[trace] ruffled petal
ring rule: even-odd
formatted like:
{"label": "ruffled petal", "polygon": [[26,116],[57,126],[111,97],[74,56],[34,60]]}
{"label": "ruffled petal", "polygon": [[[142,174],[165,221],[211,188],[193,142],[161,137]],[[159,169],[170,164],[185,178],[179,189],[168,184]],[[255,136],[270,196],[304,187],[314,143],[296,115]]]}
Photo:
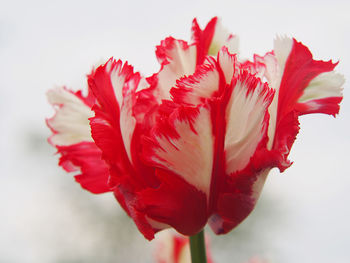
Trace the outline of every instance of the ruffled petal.
{"label": "ruffled petal", "polygon": [[[315,100],[332,97],[342,97],[342,91],[341,87],[344,82],[344,80],[342,76],[333,72],[336,65],[330,61],[327,62],[314,60],[310,51],[305,46],[293,39],[293,44],[283,69],[283,73],[279,90],[278,111],[279,119],[283,118],[284,115],[295,109],[295,105],[298,103],[304,103],[311,100]],[[280,46],[283,40],[277,41],[275,47],[276,56],[281,66],[282,61],[278,58],[280,57],[279,53],[284,53],[284,51],[278,53],[277,50],[282,49]],[[316,109],[311,110],[315,111]]]}
{"label": "ruffled petal", "polygon": [[280,120],[276,129],[277,129],[274,140],[272,151],[277,152],[279,156],[277,157],[279,161],[277,165],[281,172],[292,165],[292,162],[287,158],[298,133],[300,129],[299,124],[300,124],[298,119],[299,115],[296,111],[292,111],[288,113],[290,114],[285,115],[283,119]]}
{"label": "ruffled petal", "polygon": [[238,37],[234,35],[229,33],[222,25],[220,19],[214,17],[206,26],[204,30],[201,29],[196,19],[193,20],[192,27],[192,41],[196,44],[197,48],[197,63],[198,65],[202,64],[205,59],[206,55],[216,55],[223,46],[227,47],[230,53],[238,54],[239,42]]}
{"label": "ruffled petal", "polygon": [[270,87],[277,91],[269,109],[270,118],[268,132],[269,140],[268,145],[268,149],[280,153],[278,168],[282,171],[292,164],[287,158],[299,130],[298,116],[311,113],[323,113],[335,116],[339,110],[339,104],[342,99],[342,86],[344,82],[343,76],[333,71],[336,65],[330,61],[327,62],[314,60],[311,53],[307,47],[293,39],[285,37],[275,39],[275,44],[274,51],[268,53],[263,57],[254,55],[254,62],[244,62],[243,66],[248,69],[257,76],[267,81]]}
{"label": "ruffled petal", "polygon": [[331,115],[335,116],[339,111],[339,105],[342,100],[342,87],[345,81],[344,77],[340,74],[332,71],[330,72],[322,73],[310,81],[309,85],[304,89],[303,95],[299,98],[296,106],[296,110],[302,114],[318,113],[322,113]]}
{"label": "ruffled petal", "polygon": [[294,39],[284,38],[275,40],[275,51],[277,67],[269,66],[275,70],[267,70],[271,82],[277,92],[277,95],[269,110],[272,118],[270,122],[269,133],[270,140],[269,145],[272,149],[280,152],[283,160],[279,168],[283,170],[291,164],[287,159],[289,153],[293,143],[299,130],[298,116],[310,113],[324,113],[334,115],[339,112],[339,104],[342,99],[342,91],[341,87],[344,82],[343,77],[333,71],[336,65],[330,61],[326,62],[322,61],[314,60],[311,53],[308,48]]}
{"label": "ruffled petal", "polygon": [[57,148],[57,153],[61,155],[58,163],[68,172],[78,171],[82,173],[75,176],[76,181],[85,189],[96,194],[111,191],[108,182],[109,176],[107,164],[101,158],[101,152],[92,140],[90,128],[88,119],[94,114],[90,109],[95,99],[90,91],[87,96],[83,96],[81,91],[75,92],[69,90],[65,88],[58,88],[47,92],[48,100],[52,105],[57,107],[55,116],[47,120],[48,125],[54,133],[49,139],[50,143]]}
{"label": "ruffled petal", "polygon": [[[102,151],[102,157],[107,162],[110,167],[110,179],[109,184],[113,188],[115,196],[123,208],[134,221],[141,233],[149,240],[153,239],[155,233],[160,230],[158,223],[148,219],[146,214],[140,211],[140,199],[137,193],[148,187],[159,187],[158,179],[154,175],[154,168],[145,166],[140,160],[139,156],[140,152],[140,139],[142,134],[147,134],[149,125],[143,125],[145,119],[147,114],[143,113],[142,109],[155,103],[154,98],[149,89],[144,87],[139,90],[139,85],[142,80],[138,73],[133,73],[132,67],[119,61],[117,62],[111,59],[104,65],[98,68],[89,77],[89,85],[96,97],[97,101],[93,108],[95,115],[91,120],[92,135],[97,145]],[[146,102],[146,97],[151,101]]]}
{"label": "ruffled petal", "polygon": [[268,87],[268,85],[263,83],[257,78],[243,70],[232,85],[232,91],[229,98],[226,110],[226,125],[225,144],[226,166],[226,173],[229,174],[241,170],[247,166],[258,145],[265,136],[269,118],[267,110],[274,96],[274,91]]}
{"label": "ruffled petal", "polygon": [[48,127],[52,130],[53,134],[49,139],[49,142],[53,145],[70,145],[84,141],[92,141],[90,128],[88,119],[93,116],[93,112],[91,110],[91,95],[85,97],[80,93],[82,91],[74,92],[63,87],[50,90],[47,93],[48,102],[55,107],[56,113],[53,117],[47,120]]}
{"label": "ruffled petal", "polygon": [[[139,147],[141,134],[148,132],[143,124],[145,115],[141,113],[141,109],[150,104],[145,103],[145,96],[149,90],[143,89],[137,92],[138,86],[141,80],[139,73],[133,73],[133,68],[126,63],[123,65],[121,61],[117,61],[110,59],[106,64],[98,68],[89,77],[89,82],[90,88],[96,96],[97,102],[93,108],[95,115],[91,120],[92,135],[97,145],[102,151],[103,157],[108,163],[114,171],[113,173],[116,177],[126,175],[139,187],[155,183],[153,179],[148,176],[152,169],[146,167],[139,161]],[[118,182],[118,178],[111,178],[112,181]],[[142,171],[142,174],[138,171]]]}
{"label": "ruffled petal", "polygon": [[171,37],[164,39],[158,47],[157,45],[156,53],[158,60],[161,64],[161,68],[159,72],[148,79],[152,86],[154,86],[155,97],[157,98],[159,103],[164,99],[170,99],[170,89],[176,84],[176,80],[186,75],[190,75],[194,73],[196,66],[196,47],[192,45],[188,45],[185,41],[175,39]]}
{"label": "ruffled petal", "polygon": [[[231,229],[239,223],[251,212],[260,193],[255,186],[260,179],[256,176],[265,168],[275,163],[276,155],[272,160],[266,149],[268,123],[269,119],[268,108],[274,96],[274,90],[270,88],[258,78],[241,69],[235,56],[229,53],[225,47],[218,53],[218,61],[211,59],[207,60],[207,64],[199,66],[193,75],[182,79],[178,82],[177,87],[171,90],[175,102],[188,105],[207,108],[210,113],[210,121],[213,134],[214,153],[211,174],[209,201],[209,213],[216,213],[216,219],[225,216],[226,224],[230,224]],[[218,229],[222,227],[212,226]],[[171,142],[175,141],[172,136]],[[232,214],[225,210],[227,208]]]}
{"label": "ruffled petal", "polygon": [[[209,219],[209,223],[215,233],[220,234],[226,233],[243,221],[250,213],[253,209],[259,196],[267,174],[261,172],[268,167],[275,164],[275,156],[273,156],[266,150],[267,138],[267,127],[269,119],[268,108],[273,98],[274,91],[271,89],[259,79],[243,70],[237,77],[233,79],[230,88],[223,94],[222,101],[220,105],[225,104],[224,118],[225,128],[223,154],[221,158],[225,158],[225,163],[220,164],[220,160],[216,160],[219,164],[215,165],[217,169],[215,172],[215,182],[212,182],[212,191],[211,191],[213,203],[212,208],[213,213]],[[217,129],[216,137],[220,136],[220,128]],[[220,147],[215,150],[220,151]],[[216,153],[220,157],[220,153]]]}
{"label": "ruffled petal", "polygon": [[237,55],[235,54],[231,54],[227,48],[228,47],[223,47],[219,52],[217,58],[218,63],[221,70],[224,75],[226,82],[226,84],[230,84],[233,78],[237,76],[240,71],[242,67],[237,61]]}
{"label": "ruffled petal", "polygon": [[208,99],[212,97],[215,93],[219,91],[220,83],[220,74],[217,68],[216,61],[212,59],[207,61],[208,63],[198,66],[194,74],[183,78],[178,81],[176,87],[171,90],[170,92],[173,97],[173,101],[180,104],[189,105],[197,105],[203,103]]}
{"label": "ruffled petal", "polygon": [[111,189],[108,184],[109,177],[109,173],[108,168],[105,162],[101,158],[101,152],[97,146],[92,142],[83,142],[75,144],[66,146],[57,146],[58,152],[61,156],[59,160],[59,165],[63,167],[66,171],[71,172],[78,170],[82,173],[75,176],[75,180],[85,189],[95,194],[98,194],[111,191]]}
{"label": "ruffled petal", "polygon": [[[262,80],[263,81],[267,81],[272,88],[276,89],[276,86],[278,86],[280,81],[281,80],[277,78],[279,69],[278,67],[277,60],[273,52],[268,52],[262,57],[258,55],[256,55],[255,53],[253,62],[247,60],[243,62],[241,62],[241,67]],[[274,83],[277,79],[278,83]]]}
{"label": "ruffled petal", "polygon": [[[95,116],[90,119],[93,138],[98,147],[102,150],[104,159],[111,165],[117,168],[122,173],[130,172],[131,168],[130,150],[130,143],[132,134],[135,127],[135,119],[131,116],[129,108],[124,104],[124,96],[126,97],[125,101],[130,103],[129,98],[130,93],[128,84],[135,75],[131,66],[126,63],[123,65],[121,61],[117,62],[111,58],[106,64],[96,69],[89,77],[89,86],[96,98],[97,102],[93,108]],[[128,121],[122,123],[121,120],[127,119],[125,115],[130,117]]]}
{"label": "ruffled petal", "polygon": [[236,55],[230,54],[227,48],[223,47],[219,52],[216,59],[212,57],[207,57],[203,64],[197,67],[194,74],[186,77],[184,77],[177,81],[176,87],[172,88],[170,92],[175,102],[180,104],[193,105],[205,104],[206,101],[221,97],[229,84],[235,80],[241,70],[241,66],[237,61]]}
{"label": "ruffled petal", "polygon": [[213,158],[213,139],[210,113],[207,108],[203,107],[194,108],[190,107],[184,107],[174,108],[173,104],[168,105],[163,104],[161,110],[156,126],[151,133],[153,136],[145,139],[144,159],[151,165],[157,167],[168,170],[182,178],[191,185],[208,196],[210,187]]}

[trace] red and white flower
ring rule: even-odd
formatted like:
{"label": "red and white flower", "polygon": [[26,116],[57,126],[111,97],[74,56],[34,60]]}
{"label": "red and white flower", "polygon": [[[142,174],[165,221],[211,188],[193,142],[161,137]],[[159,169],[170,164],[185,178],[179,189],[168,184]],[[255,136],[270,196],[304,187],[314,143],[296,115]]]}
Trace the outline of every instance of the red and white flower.
{"label": "red and white flower", "polygon": [[160,71],[146,79],[134,70],[129,64],[111,59],[88,75],[89,92],[85,98],[80,91],[75,93],[64,88],[53,90],[48,93],[50,103],[57,106],[57,114],[47,122],[54,134],[49,140],[58,150],[61,165],[68,171],[79,170],[81,174],[75,177],[84,188],[94,193],[112,191],[118,201],[147,239],[152,239],[157,231],[171,227],[185,235],[193,235],[200,231],[208,222],[216,234],[227,233],[245,219],[253,209],[261,191],[270,168],[277,167],[282,171],[292,164],[287,158],[299,128],[298,116],[313,113],[337,114],[342,96],[343,77],[333,71],[337,64],[314,60],[309,50],[301,43],[289,38],[276,39],[274,50],[261,57],[256,55],[253,62],[237,60],[238,39],[223,29],[218,18],[213,18],[203,31],[195,19],[192,28],[192,43],[168,37],[156,48],[156,55],[160,64]]}
{"label": "red and white flower", "polygon": [[[175,233],[169,229],[158,234],[155,240],[156,242],[154,253],[155,263],[191,263],[190,243],[189,239],[182,235]],[[208,236],[205,236],[205,241],[207,261],[209,263],[214,263],[211,253],[211,248]],[[244,263],[268,263],[268,261],[261,258],[262,257],[254,256]]]}
{"label": "red and white flower", "polygon": [[[170,230],[160,232],[155,239],[156,243],[154,253],[155,263],[191,263],[190,243],[189,239],[182,235],[175,233]],[[214,263],[211,256],[210,245],[207,235],[205,239],[206,241],[206,254],[208,263]]]}

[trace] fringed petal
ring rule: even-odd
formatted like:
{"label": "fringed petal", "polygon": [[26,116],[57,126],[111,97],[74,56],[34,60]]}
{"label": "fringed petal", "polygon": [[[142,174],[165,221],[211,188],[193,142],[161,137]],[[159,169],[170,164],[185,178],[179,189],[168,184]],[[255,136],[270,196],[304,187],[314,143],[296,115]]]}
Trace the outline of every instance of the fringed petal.
{"label": "fringed petal", "polygon": [[150,165],[168,170],[184,179],[188,183],[208,196],[210,186],[213,157],[213,140],[210,112],[205,107],[191,108],[180,107],[175,109],[163,104],[159,118],[155,127],[151,133],[153,136],[145,139],[145,147],[143,156]]}
{"label": "fringed petal", "polygon": [[92,142],[81,142],[81,143],[65,146],[57,146],[58,154],[60,154],[59,165],[63,167],[66,171],[71,172],[78,170],[82,173],[75,176],[75,180],[85,189],[95,194],[98,194],[106,192],[112,191],[108,184],[109,177],[109,173],[108,168],[105,162],[101,158],[101,152],[99,148]]}
{"label": "fringed petal", "polygon": [[226,46],[231,53],[237,54],[238,52],[239,41],[237,36],[229,33],[221,24],[220,19],[215,17],[209,21],[204,30],[201,29],[196,19],[193,20],[192,27],[192,39],[197,47],[197,64],[199,65],[203,63],[207,55],[216,55],[223,46]]}
{"label": "fringed petal", "polygon": [[274,75],[279,81],[275,81],[274,85],[279,84],[276,88],[278,95],[270,109],[271,115],[275,117],[271,119],[269,132],[270,140],[269,144],[272,150],[279,151],[283,157],[281,162],[280,169],[283,170],[291,164],[287,158],[296,136],[299,130],[298,116],[310,113],[326,113],[334,116],[339,110],[339,104],[342,99],[342,91],[341,87],[344,82],[343,77],[333,71],[336,65],[330,61],[326,62],[322,61],[314,60],[309,49],[295,39],[283,38],[275,41],[275,52],[277,61],[278,69]]}
{"label": "fringed petal", "polygon": [[[89,87],[95,95],[97,102],[93,108],[95,116],[90,119],[92,132],[92,136],[97,145],[103,152],[103,158],[110,163],[118,163],[125,168],[131,163],[127,153],[127,147],[131,145],[124,145],[124,141],[122,136],[120,120],[121,112],[121,108],[123,104],[123,90],[126,82],[128,82],[133,75],[133,68],[126,63],[123,65],[121,61],[116,62],[115,60],[111,59],[106,63],[95,70],[89,77]],[[128,132],[132,134],[132,130]]]}
{"label": "fringed petal", "polygon": [[47,120],[47,124],[54,134],[49,138],[49,142],[53,145],[70,145],[84,141],[92,141],[90,128],[88,119],[94,114],[91,110],[91,95],[85,97],[80,93],[82,91],[74,92],[63,87],[50,90],[47,93],[48,101],[56,108],[56,114],[51,118]]}
{"label": "fringed petal", "polygon": [[148,79],[151,84],[154,88],[154,92],[157,99],[159,103],[164,99],[170,99],[170,95],[169,91],[176,84],[176,80],[186,75],[190,75],[194,73],[196,66],[196,49],[194,45],[189,46],[186,42],[181,40],[177,40],[171,37],[164,39],[158,47],[157,45],[156,53],[158,60],[161,64],[161,68],[159,72]]}
{"label": "fringed petal", "polygon": [[87,96],[82,95],[81,91],[74,92],[64,88],[58,88],[47,92],[48,99],[51,104],[56,107],[56,114],[51,118],[46,121],[48,125],[54,133],[49,139],[50,143],[57,148],[57,153],[60,154],[59,165],[63,167],[67,172],[73,172],[78,171],[81,173],[75,176],[76,181],[85,189],[96,194],[111,191],[108,182],[109,176],[107,164],[101,158],[101,152],[92,140],[89,122],[89,118],[94,114],[90,109],[95,99],[90,91]]}
{"label": "fringed petal", "polygon": [[178,81],[176,87],[170,91],[173,97],[173,101],[180,104],[189,105],[197,105],[203,103],[208,99],[212,97],[212,95],[219,91],[220,83],[220,75],[217,69],[216,62],[211,60],[211,63],[200,65],[202,66],[197,67],[196,72],[192,75],[183,78]]}
{"label": "fringed petal", "polygon": [[274,91],[268,87],[268,85],[263,83],[257,78],[244,71],[243,71],[232,84],[232,89],[226,110],[226,125],[225,144],[226,166],[226,173],[229,174],[240,170],[246,167],[260,142],[265,136],[268,125],[268,114],[267,110],[273,98]]}

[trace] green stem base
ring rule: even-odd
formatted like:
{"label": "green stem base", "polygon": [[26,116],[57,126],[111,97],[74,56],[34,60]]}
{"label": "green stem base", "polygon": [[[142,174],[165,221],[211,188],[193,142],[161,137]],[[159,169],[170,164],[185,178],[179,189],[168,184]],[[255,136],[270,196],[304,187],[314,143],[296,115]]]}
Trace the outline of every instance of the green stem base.
{"label": "green stem base", "polygon": [[205,241],[204,234],[204,230],[193,236],[190,236],[190,246],[192,263],[207,263],[206,254]]}

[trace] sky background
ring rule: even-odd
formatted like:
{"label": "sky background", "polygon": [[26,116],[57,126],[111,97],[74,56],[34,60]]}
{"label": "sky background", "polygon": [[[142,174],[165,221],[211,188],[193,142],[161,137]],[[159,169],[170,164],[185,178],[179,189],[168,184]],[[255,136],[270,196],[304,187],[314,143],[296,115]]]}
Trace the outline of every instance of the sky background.
{"label": "sky background", "polygon": [[[46,100],[45,92],[53,87],[65,85],[73,89],[86,88],[86,75],[94,65],[105,61],[111,56],[127,61],[146,76],[160,69],[154,54],[155,46],[168,35],[190,41],[191,20],[196,16],[203,27],[213,16],[221,16],[223,25],[232,33],[239,35],[241,55],[250,59],[254,53],[263,54],[273,48],[273,39],[278,35],[294,37],[308,46],[317,59],[340,61],[336,71],[345,75],[346,80],[350,80],[350,1],[344,1],[182,1],[48,1],[0,1],[0,158],[1,162],[0,221],[0,262],[58,262],[152,262],[152,248],[154,244],[145,240],[111,195],[95,196],[81,189],[79,185],[57,165],[55,150],[47,144],[46,139],[50,134],[44,120],[54,113]],[[248,219],[226,236],[213,236],[210,229],[213,257],[216,262],[243,262],[256,255],[277,263],[313,262],[324,263],[334,262],[341,263],[349,262],[350,229],[348,224],[350,215],[349,173],[350,121],[349,85],[346,81],[344,88],[344,98],[339,116],[335,119],[324,115],[305,116],[301,118],[301,129],[290,155],[295,164],[282,174],[274,170],[270,174],[257,207]]]}

